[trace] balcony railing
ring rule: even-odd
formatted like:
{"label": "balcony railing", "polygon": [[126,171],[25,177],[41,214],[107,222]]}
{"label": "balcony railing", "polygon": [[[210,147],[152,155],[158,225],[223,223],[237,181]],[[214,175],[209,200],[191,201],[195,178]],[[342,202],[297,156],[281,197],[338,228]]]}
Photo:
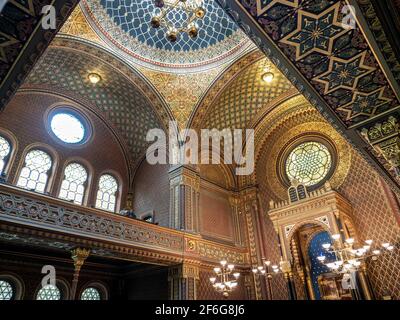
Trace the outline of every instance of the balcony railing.
{"label": "balcony railing", "polygon": [[245,249],[218,243],[202,239],[200,235],[195,235],[163,227],[150,223],[97,209],[80,206],[69,202],[4,184],[0,184],[0,220],[1,224],[7,223],[22,226],[29,229],[58,233],[72,237],[86,238],[98,242],[105,242],[127,247],[161,253],[167,259],[169,255],[183,258],[197,258],[208,261],[217,261],[222,258],[228,258],[236,264],[244,264],[246,260]]}

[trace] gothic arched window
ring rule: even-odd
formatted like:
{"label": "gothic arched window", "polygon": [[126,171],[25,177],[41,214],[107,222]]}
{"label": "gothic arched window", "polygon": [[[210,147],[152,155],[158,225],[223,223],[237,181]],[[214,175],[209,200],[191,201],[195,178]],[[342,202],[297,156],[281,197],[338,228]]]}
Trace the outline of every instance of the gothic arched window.
{"label": "gothic arched window", "polygon": [[2,174],[7,163],[9,159],[9,157],[11,153],[11,146],[7,139],[3,138],[5,137],[0,136],[0,175]]}
{"label": "gothic arched window", "polygon": [[118,187],[118,183],[116,179],[112,176],[107,174],[101,176],[99,180],[97,196],[96,201],[96,208],[105,210],[115,212],[116,208],[116,203]]}
{"label": "gothic arched window", "polygon": [[65,168],[64,175],[64,179],[62,182],[60,191],[59,198],[70,201],[72,201],[76,204],[81,205],[83,202],[88,175],[86,169],[81,165],[77,163],[71,163]]}
{"label": "gothic arched window", "polygon": [[31,151],[26,155],[25,160],[25,164],[21,171],[17,184],[17,186],[26,189],[34,191],[43,193],[45,191],[49,176],[49,173],[52,166],[52,160],[50,156],[45,152],[41,150],[36,149]]}

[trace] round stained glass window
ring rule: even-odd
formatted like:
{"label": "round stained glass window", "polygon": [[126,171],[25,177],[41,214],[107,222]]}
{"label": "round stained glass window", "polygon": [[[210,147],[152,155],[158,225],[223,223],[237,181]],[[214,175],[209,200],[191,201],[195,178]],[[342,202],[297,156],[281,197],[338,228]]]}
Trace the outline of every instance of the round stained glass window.
{"label": "round stained glass window", "polygon": [[306,186],[313,186],[319,183],[326,178],[332,166],[332,158],[331,154],[326,146],[317,142],[306,142],[297,146],[289,155],[286,161],[286,173],[290,181],[295,180]]}
{"label": "round stained glass window", "polygon": [[78,144],[83,142],[86,136],[86,127],[82,120],[73,113],[63,111],[52,114],[50,122],[51,129],[55,136],[63,142],[69,144]]}

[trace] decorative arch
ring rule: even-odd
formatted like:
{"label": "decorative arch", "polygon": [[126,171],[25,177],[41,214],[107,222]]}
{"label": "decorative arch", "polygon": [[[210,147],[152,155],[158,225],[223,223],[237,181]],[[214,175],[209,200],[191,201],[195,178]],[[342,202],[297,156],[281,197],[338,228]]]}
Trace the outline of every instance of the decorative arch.
{"label": "decorative arch", "polygon": [[9,141],[11,149],[10,153],[8,157],[8,160],[3,169],[3,173],[7,175],[9,174],[14,164],[15,159],[18,152],[19,146],[19,142],[17,138],[14,133],[13,133],[9,130],[5,128],[0,128],[0,135],[4,137],[5,139]]}
{"label": "decorative arch", "polygon": [[24,298],[25,294],[25,286],[24,282],[21,277],[14,273],[10,272],[1,272],[0,275],[0,280],[4,280],[9,281],[14,291],[13,301],[14,300],[21,300]]}
{"label": "decorative arch", "polygon": [[96,289],[99,291],[101,300],[108,300],[109,298],[109,286],[107,286],[104,282],[97,280],[93,280],[95,281],[90,281],[86,283],[82,286],[78,296],[79,296],[79,299],[81,299],[82,294],[87,288],[91,288],[91,287]]}

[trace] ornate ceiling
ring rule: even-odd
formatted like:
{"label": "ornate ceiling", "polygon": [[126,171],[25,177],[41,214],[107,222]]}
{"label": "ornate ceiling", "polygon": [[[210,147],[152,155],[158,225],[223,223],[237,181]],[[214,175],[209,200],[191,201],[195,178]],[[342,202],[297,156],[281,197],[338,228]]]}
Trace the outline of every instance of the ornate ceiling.
{"label": "ornate ceiling", "polygon": [[[41,60],[29,82],[35,85],[49,85],[81,95],[86,95],[108,115],[127,140],[135,158],[142,154],[146,144],[137,135],[153,126],[165,124],[171,119],[176,119],[181,127],[233,127],[237,128],[254,127],[274,106],[297,93],[296,89],[321,112],[348,141],[366,157],[395,187],[399,186],[400,153],[397,146],[385,138],[386,148],[372,143],[364,131],[371,132],[381,123],[386,123],[390,116],[400,120],[398,40],[390,34],[390,26],[377,15],[375,9],[383,10],[374,0],[351,0],[358,16],[356,29],[345,29],[342,24],[344,1],[335,0],[313,1],[291,0],[219,1],[205,0],[207,12],[199,39],[189,41],[184,35],[175,45],[166,41],[162,32],[151,29],[148,22],[152,11],[153,0],[131,1],[81,0],[51,48]],[[43,33],[33,34],[32,30],[38,22],[38,9],[43,2],[9,0],[3,10],[4,16],[0,24],[0,72],[2,104],[7,101],[51,39],[52,33],[45,39]],[[277,77],[270,87],[260,81],[265,61],[247,36],[269,57],[281,72],[275,71]],[[105,72],[104,81],[109,87],[89,88],[84,77],[90,70]],[[60,26],[76,2],[72,1],[55,2]],[[241,31],[219,7],[216,2],[234,19],[245,32]],[[32,29],[19,28],[18,25],[26,25],[25,18],[29,18]],[[391,12],[387,18],[391,21],[398,21]],[[58,64],[65,74],[56,73]]]}
{"label": "ornate ceiling", "polygon": [[[105,52],[93,47],[82,45],[74,41],[57,39],[41,58],[35,66],[27,80],[25,85],[60,91],[69,96],[77,96],[90,101],[104,114],[118,130],[127,143],[134,166],[144,154],[148,144],[145,140],[147,131],[154,128],[165,128],[170,118],[168,111],[154,89],[137,73]],[[96,85],[91,84],[88,78],[89,72],[95,72],[102,76],[102,81]]]}
{"label": "ornate ceiling", "polygon": [[[3,108],[21,84],[37,60],[44,51],[59,29],[77,4],[79,0],[45,0],[41,1],[35,0],[28,0],[24,1],[14,0],[7,0],[2,8],[0,16],[0,110]],[[48,30],[38,27],[41,20],[41,13],[43,6],[51,4],[54,5],[57,21],[55,30]]]}
{"label": "ornate ceiling", "polygon": [[[250,43],[248,39],[236,25],[218,5],[212,0],[204,0],[203,5],[206,10],[206,15],[199,23],[200,27],[199,36],[193,40],[183,33],[175,43],[169,42],[165,36],[165,30],[152,28],[150,24],[152,16],[156,8],[153,0],[133,0],[129,1],[117,0],[113,1],[105,0],[81,0],[81,7],[90,24],[98,35],[118,54],[131,61],[150,68],[172,72],[192,71],[192,69],[208,69],[232,60],[243,52]],[[177,26],[183,20],[181,11],[175,11],[169,15],[169,19]]]}
{"label": "ornate ceiling", "polygon": [[[375,34],[369,29],[372,7],[368,5],[368,0],[359,1],[362,7],[369,7],[366,20],[356,1],[350,1],[354,7],[357,18],[354,28],[348,28],[341,22],[346,22],[345,14],[347,1],[332,0],[319,1],[283,0],[237,0],[231,1],[217,0],[283,73],[316,108],[372,163],[386,178],[393,187],[398,189],[400,185],[399,166],[399,148],[395,141],[382,136],[385,145],[375,149],[361,133],[366,129],[386,121],[389,116],[398,118],[400,88],[396,76],[389,66],[397,65],[394,61],[387,62],[381,51],[383,42],[385,47],[390,47],[390,43],[381,38],[375,39],[381,32],[374,27]],[[386,58],[391,57],[390,50],[386,50]]]}

